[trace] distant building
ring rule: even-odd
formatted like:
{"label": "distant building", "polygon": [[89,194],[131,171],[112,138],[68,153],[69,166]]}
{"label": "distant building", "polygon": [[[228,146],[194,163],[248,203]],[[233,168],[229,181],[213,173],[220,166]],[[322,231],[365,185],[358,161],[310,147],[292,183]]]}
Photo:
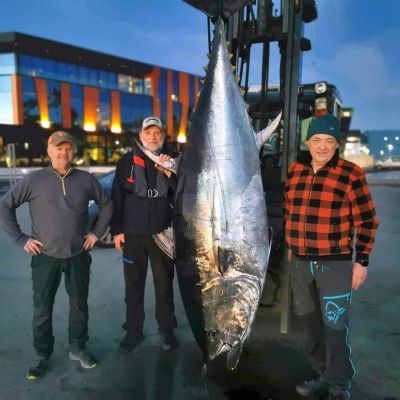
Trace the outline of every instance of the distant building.
{"label": "distant building", "polygon": [[362,133],[362,142],[368,146],[370,153],[376,160],[391,157],[400,157],[400,129],[396,130],[370,130]]}
{"label": "distant building", "polygon": [[188,118],[200,88],[199,77],[191,74],[118,57],[24,34],[13,32],[0,34],[0,164],[5,164],[5,148],[8,143],[15,144],[17,165],[40,165],[46,162],[45,144],[50,133],[59,129],[67,130],[77,139],[78,161],[83,164],[113,164],[121,155],[124,149],[131,145],[133,137],[139,132],[141,120],[146,116],[155,115],[163,119],[170,142],[185,141]]}

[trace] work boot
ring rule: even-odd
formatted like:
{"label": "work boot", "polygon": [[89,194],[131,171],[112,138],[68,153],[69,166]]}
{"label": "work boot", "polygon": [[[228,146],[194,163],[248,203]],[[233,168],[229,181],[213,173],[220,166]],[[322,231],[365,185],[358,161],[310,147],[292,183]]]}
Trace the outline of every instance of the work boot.
{"label": "work boot", "polygon": [[176,348],[178,343],[176,339],[174,334],[173,329],[168,329],[170,330],[160,331],[160,335],[163,349],[167,351],[168,350],[172,350]]}
{"label": "work boot", "polygon": [[78,352],[74,352],[70,351],[69,356],[70,359],[74,361],[79,361],[81,365],[81,367],[87,369],[91,369],[97,367],[98,363],[98,362],[95,358],[90,352],[85,349],[82,350]]}
{"label": "work boot", "polygon": [[49,358],[45,356],[37,356],[37,357],[33,364],[29,368],[26,376],[28,380],[33,381],[34,381],[43,376],[46,372],[48,368],[49,360]]}
{"label": "work boot", "polygon": [[309,380],[305,380],[305,381],[297,385],[296,386],[296,392],[300,395],[304,397],[308,397],[312,394],[321,393],[321,394],[325,392],[326,393],[328,389],[328,386],[326,382],[322,377],[318,376],[314,378]]}
{"label": "work boot", "polygon": [[120,343],[118,347],[118,351],[122,353],[129,353],[133,351],[144,339],[144,337],[142,333],[140,333],[133,336],[126,335],[126,337]]}

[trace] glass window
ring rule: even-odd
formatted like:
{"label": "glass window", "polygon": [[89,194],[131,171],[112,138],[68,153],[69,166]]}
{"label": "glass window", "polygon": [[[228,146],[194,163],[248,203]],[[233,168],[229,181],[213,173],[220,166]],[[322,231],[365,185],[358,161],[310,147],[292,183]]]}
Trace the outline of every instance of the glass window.
{"label": "glass window", "polygon": [[56,62],[56,79],[59,80],[66,82],[70,81],[69,80],[68,70],[68,66],[66,63],[60,62]]}
{"label": "glass window", "polygon": [[43,59],[44,76],[49,79],[55,79],[56,77],[56,73],[55,62],[52,60],[47,59]]}
{"label": "glass window", "polygon": [[40,77],[44,77],[44,70],[43,59],[42,59],[38,57],[31,57],[31,63],[33,74],[33,76]]}
{"label": "glass window", "polygon": [[0,76],[0,92],[11,92],[12,90],[11,77],[9,76]]}
{"label": "glass window", "polygon": [[177,71],[173,71],[173,95],[174,95],[173,99],[178,99],[179,97],[179,74]]}
{"label": "glass window", "polygon": [[97,70],[96,70],[92,68],[87,68],[88,74],[88,84],[92,86],[98,86],[98,77]]}
{"label": "glass window", "polygon": [[132,78],[134,83],[134,88],[135,86],[134,92],[138,94],[143,94],[144,92],[144,84],[143,79],[136,78]]}
{"label": "glass window", "polygon": [[78,83],[78,67],[75,65],[71,64],[67,64],[68,74],[68,81],[72,83]]}
{"label": "glass window", "polygon": [[83,90],[81,86],[75,85],[71,85],[71,90],[70,94],[71,96],[70,100],[71,110],[71,115],[72,125],[75,127],[82,127],[83,115]]}
{"label": "glass window", "polygon": [[149,96],[144,96],[125,93],[121,93],[121,115],[122,129],[125,131],[130,131],[136,133],[140,132],[141,124],[142,120],[146,117],[152,114],[152,98]]}
{"label": "glass window", "polygon": [[23,109],[24,121],[25,125],[26,124],[36,125],[39,120],[39,110],[36,91],[35,90],[34,82],[32,78],[28,77],[23,77],[22,80]]}
{"label": "glass window", "polygon": [[160,99],[165,101],[167,96],[167,74],[165,69],[161,68],[160,71],[160,78],[159,82],[158,95]]}
{"label": "glass window", "polygon": [[11,75],[16,73],[15,54],[13,53],[3,53],[5,54],[0,54],[0,75]]}
{"label": "glass window", "polygon": [[88,68],[81,66],[79,66],[78,69],[78,83],[85,85],[89,84],[88,72]]}
{"label": "glass window", "polygon": [[108,72],[108,80],[107,78],[108,84],[108,88],[115,90],[118,90],[118,78],[116,73]]}
{"label": "glass window", "polygon": [[11,92],[0,92],[0,124],[13,124],[13,119],[12,100],[12,96]]}
{"label": "glass window", "polygon": [[178,102],[173,102],[173,127],[174,133],[179,133],[179,129],[180,125],[182,110],[182,104]]}
{"label": "glass window", "polygon": [[129,76],[121,74],[118,74],[118,90],[129,92],[133,92],[132,87],[129,91],[130,77]]}
{"label": "glass window", "polygon": [[137,94],[143,94],[144,92],[144,83],[143,79],[131,76],[120,74],[118,76],[118,90]]}
{"label": "glass window", "polygon": [[144,81],[144,94],[147,95],[152,95],[152,82],[151,78],[145,78]]}
{"label": "glass window", "polygon": [[99,71],[99,86],[103,88],[108,88],[108,73],[105,71]]}
{"label": "glass window", "polygon": [[19,64],[18,67],[18,72],[22,75],[34,76],[32,67],[31,62],[31,57],[29,56],[20,54],[18,57]]}
{"label": "glass window", "polygon": [[158,95],[160,99],[161,107],[161,117],[162,121],[166,121],[167,119],[166,107],[167,87],[167,74],[165,69],[161,68],[160,71],[160,75],[159,88]]}
{"label": "glass window", "polygon": [[12,98],[12,93],[11,76],[0,76],[0,124],[13,124],[13,119]]}
{"label": "glass window", "polygon": [[61,94],[60,83],[53,81],[47,81],[47,94],[48,98],[49,118],[52,124],[61,126],[62,122],[61,115]]}
{"label": "glass window", "polygon": [[97,129],[101,131],[108,130],[110,129],[111,121],[110,95],[110,92],[105,90],[100,91],[99,101],[99,105],[98,103],[99,110],[97,114]]}

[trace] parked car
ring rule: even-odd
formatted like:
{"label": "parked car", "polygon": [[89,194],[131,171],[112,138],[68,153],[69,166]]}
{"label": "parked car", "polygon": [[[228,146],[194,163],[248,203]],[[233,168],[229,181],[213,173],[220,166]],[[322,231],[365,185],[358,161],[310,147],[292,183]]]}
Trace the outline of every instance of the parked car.
{"label": "parked car", "polygon": [[[108,194],[110,197],[111,193],[111,189],[115,174],[115,171],[111,171],[111,172],[101,175],[98,178],[99,182]],[[96,246],[103,248],[110,248],[114,247],[113,237],[110,232],[110,227],[108,227],[106,231],[102,237],[97,241]],[[98,217],[99,212],[99,208],[95,202],[91,201],[88,208],[89,214],[89,230],[91,230],[95,223]]]}
{"label": "parked car", "polygon": [[375,163],[375,169],[381,170],[382,169],[391,169],[400,168],[400,157],[389,157],[389,158],[377,160]]}

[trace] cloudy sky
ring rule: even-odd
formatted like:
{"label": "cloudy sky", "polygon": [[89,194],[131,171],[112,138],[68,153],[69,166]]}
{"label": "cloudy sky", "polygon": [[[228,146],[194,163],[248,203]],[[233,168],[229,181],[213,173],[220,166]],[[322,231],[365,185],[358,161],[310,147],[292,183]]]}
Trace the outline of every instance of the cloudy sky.
{"label": "cloudy sky", "polygon": [[[99,51],[203,75],[203,66],[207,63],[207,46],[206,21],[205,16],[180,0],[0,0],[0,9],[5,10],[0,21],[0,31],[15,31],[43,37]],[[337,86],[342,96],[344,106],[354,107],[353,129],[400,129],[400,69],[398,65],[400,57],[400,0],[318,0],[319,19],[306,26],[305,34],[312,42],[313,50],[303,55],[303,83],[325,80]],[[254,58],[251,62],[255,66],[260,63],[260,53],[255,47]],[[258,70],[254,67],[252,83],[257,84]],[[271,67],[276,70],[277,60],[272,60]],[[271,73],[272,79],[277,74]]]}

